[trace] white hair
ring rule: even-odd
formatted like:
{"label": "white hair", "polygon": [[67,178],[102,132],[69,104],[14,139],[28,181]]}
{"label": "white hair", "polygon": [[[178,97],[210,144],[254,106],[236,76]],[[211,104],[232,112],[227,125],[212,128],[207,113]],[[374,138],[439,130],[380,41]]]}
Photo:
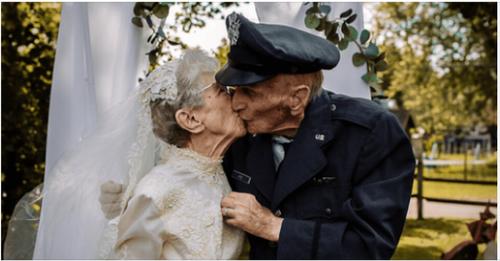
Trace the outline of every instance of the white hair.
{"label": "white hair", "polygon": [[190,133],[179,126],[175,119],[175,114],[178,109],[187,107],[194,108],[204,106],[202,95],[200,91],[202,87],[201,76],[205,73],[211,73],[214,75],[219,66],[216,59],[211,57],[203,51],[198,49],[188,49],[180,59],[176,72],[177,98],[174,103],[170,103],[165,100],[160,100],[151,102],[151,109],[153,124],[153,130],[156,136],[168,143],[183,147],[190,138]]}
{"label": "white hair", "polygon": [[191,98],[197,97],[201,98],[198,94],[202,87],[201,76],[205,73],[211,73],[215,75],[218,68],[218,64],[216,60],[208,55],[207,53],[199,49],[187,49],[180,60],[176,73],[178,96],[178,101],[185,106],[190,105],[193,107],[201,105],[195,102],[194,104],[190,104]]}

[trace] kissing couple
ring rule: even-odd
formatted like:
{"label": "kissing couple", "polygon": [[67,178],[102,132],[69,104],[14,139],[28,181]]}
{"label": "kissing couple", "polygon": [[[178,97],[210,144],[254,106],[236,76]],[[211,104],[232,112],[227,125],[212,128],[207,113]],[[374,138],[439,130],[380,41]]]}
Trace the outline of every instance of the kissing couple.
{"label": "kissing couple", "polygon": [[409,140],[394,115],[370,101],[332,93],[322,88],[323,77],[322,70],[335,68],[341,56],[336,46],[324,39],[287,26],[253,23],[233,12],[226,21],[230,46],[227,64],[218,70],[217,61],[200,50],[189,50],[178,60],[170,61],[151,72],[125,101],[113,106],[101,120],[97,130],[59,160],[45,182],[43,207],[34,255],[34,259],[234,259],[239,257],[245,237],[250,241],[250,259],[389,259],[394,252],[403,228],[410,199],[415,161]]}

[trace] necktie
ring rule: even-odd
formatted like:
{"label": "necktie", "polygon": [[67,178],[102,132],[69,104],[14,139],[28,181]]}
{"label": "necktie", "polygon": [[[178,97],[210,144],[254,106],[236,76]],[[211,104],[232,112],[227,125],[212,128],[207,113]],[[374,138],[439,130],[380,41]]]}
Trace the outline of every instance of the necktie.
{"label": "necktie", "polygon": [[279,170],[278,169],[285,156],[286,148],[293,140],[287,138],[283,136],[274,135],[272,138],[273,143],[272,145],[274,162],[275,164],[275,170]]}

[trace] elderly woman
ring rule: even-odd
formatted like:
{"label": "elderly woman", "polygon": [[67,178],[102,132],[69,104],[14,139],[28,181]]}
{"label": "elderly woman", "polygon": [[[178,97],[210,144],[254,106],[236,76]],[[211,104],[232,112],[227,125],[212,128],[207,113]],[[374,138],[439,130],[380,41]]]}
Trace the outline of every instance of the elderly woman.
{"label": "elderly woman", "polygon": [[[217,61],[199,50],[188,50],[179,61],[172,61],[156,69],[141,82],[139,90],[124,103],[119,105],[106,117],[96,133],[83,141],[79,149],[62,158],[53,172],[51,180],[46,181],[44,200],[34,259],[234,259],[239,256],[244,238],[242,231],[224,224],[220,209],[220,201],[231,190],[221,165],[222,156],[232,142],[246,133],[242,120],[231,110],[230,97],[214,81],[214,74],[218,68]],[[107,209],[106,198],[100,198],[102,206],[98,202],[98,187],[107,179],[127,184],[125,191],[119,191],[123,202],[116,211],[119,215],[109,221],[104,218],[98,206]],[[126,179],[120,178],[128,174]]]}
{"label": "elderly woman", "polygon": [[[238,115],[231,110],[230,98],[214,81],[214,75],[217,69],[217,62],[200,51],[193,50],[185,54],[179,63],[176,73],[177,85],[177,98],[172,101],[161,98],[151,102],[153,129],[156,136],[166,143],[159,164],[139,181],[123,213],[118,217],[117,228],[117,239],[112,257],[127,259],[231,259],[237,258],[240,252],[243,238],[243,232],[223,224],[220,208],[220,200],[231,191],[221,165],[221,158],[231,143],[246,133],[244,126]],[[172,75],[164,74],[159,77],[154,73],[144,84],[154,84]]]}

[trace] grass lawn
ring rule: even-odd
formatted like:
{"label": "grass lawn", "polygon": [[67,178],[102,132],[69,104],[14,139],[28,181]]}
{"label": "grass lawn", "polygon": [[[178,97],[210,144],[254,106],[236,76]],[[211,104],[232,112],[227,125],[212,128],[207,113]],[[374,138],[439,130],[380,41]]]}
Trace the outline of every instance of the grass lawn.
{"label": "grass lawn", "polygon": [[[483,164],[479,165],[467,165],[467,180],[495,181],[497,180],[497,166],[492,164]],[[424,168],[424,177],[441,178],[458,179],[462,180],[465,179],[464,169],[464,165],[454,165],[456,166],[438,167],[434,167],[432,168],[428,167]]]}
{"label": "grass lawn", "polygon": [[[413,219],[408,219],[398,246],[392,259],[440,259],[441,254],[448,251],[462,241],[472,239],[465,224],[472,221],[472,219],[443,219],[445,218],[433,219],[429,219],[431,218],[420,221]],[[485,244],[480,244],[479,248],[480,256],[485,248]]]}
{"label": "grass lawn", "polygon": [[[464,184],[448,183],[438,182],[424,181],[423,190],[424,196],[429,197],[433,197],[450,199],[473,200],[477,200],[484,201],[490,200],[493,202],[497,202],[497,186],[487,185]],[[418,182],[414,181],[413,188],[414,195],[417,191],[417,183]]]}
{"label": "grass lawn", "polygon": [[[483,200],[490,200],[496,202],[497,196],[497,185],[481,185],[467,184],[449,183],[424,181],[423,191],[425,196],[432,197],[456,199]],[[475,165],[467,165],[467,180],[493,181],[497,182],[497,170],[496,153],[486,158],[487,164]],[[464,180],[464,165],[458,165],[456,166],[434,167],[432,168],[428,167],[424,168],[424,177]],[[442,155],[439,159],[456,157],[461,155]],[[413,193],[416,193],[416,179],[414,181]]]}

